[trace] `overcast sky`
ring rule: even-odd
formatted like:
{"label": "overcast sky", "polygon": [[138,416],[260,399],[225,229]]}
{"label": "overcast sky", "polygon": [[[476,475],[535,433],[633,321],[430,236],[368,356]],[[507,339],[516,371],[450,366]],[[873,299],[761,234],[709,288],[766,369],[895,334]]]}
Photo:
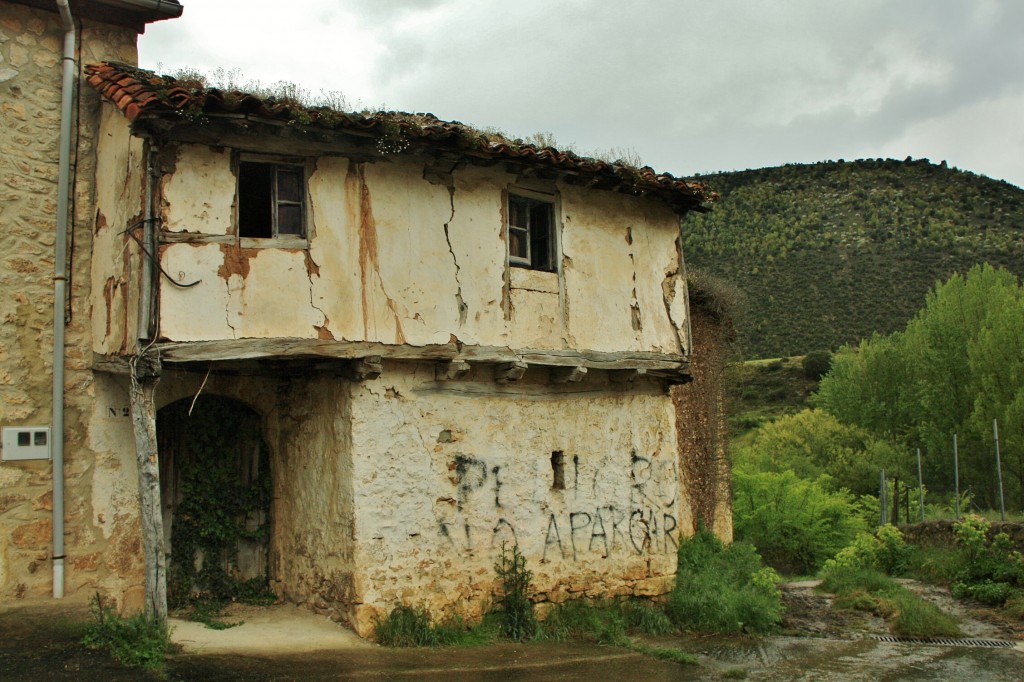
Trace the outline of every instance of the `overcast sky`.
{"label": "overcast sky", "polygon": [[312,92],[341,91],[353,106],[423,112],[484,128],[493,127],[519,137],[542,131],[552,133],[560,145],[588,155],[603,150],[630,150],[655,169],[683,175],[833,159],[925,157],[1024,187],[1024,3],[1019,0],[711,0],[693,1],[528,0],[183,0],[183,17],[151,25],[140,39],[140,65],[166,73],[185,67],[211,72],[218,67],[264,83],[291,81]]}

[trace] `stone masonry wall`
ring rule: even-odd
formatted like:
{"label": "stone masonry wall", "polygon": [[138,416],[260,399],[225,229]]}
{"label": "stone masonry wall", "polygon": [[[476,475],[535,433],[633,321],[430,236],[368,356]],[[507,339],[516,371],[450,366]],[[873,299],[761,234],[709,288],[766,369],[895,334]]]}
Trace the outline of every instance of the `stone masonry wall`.
{"label": "stone masonry wall", "polygon": [[496,581],[494,565],[503,544],[518,544],[533,573],[533,600],[553,604],[575,597],[604,597],[622,594],[652,596],[669,592],[674,579],[678,542],[693,526],[689,501],[680,494],[675,414],[671,398],[658,382],[614,383],[601,371],[572,386],[550,384],[544,368],[531,369],[521,381],[507,387],[493,382],[491,367],[477,366],[467,380],[434,382],[433,365],[386,364],[380,379],[352,385],[351,416],[355,525],[355,608],[347,615],[362,636],[370,633],[373,619],[400,604],[425,606],[436,618],[453,611],[471,619],[479,616],[491,605]]}
{"label": "stone masonry wall", "polygon": [[[51,423],[52,295],[53,254],[57,187],[63,32],[58,14],[2,2],[0,16],[0,226],[4,235],[0,275],[0,426],[43,425]],[[128,404],[122,388],[114,382],[95,380],[90,368],[89,265],[94,212],[95,133],[99,106],[96,92],[80,87],[75,107],[80,117],[72,153],[76,183],[72,194],[74,235],[69,243],[70,268],[66,363],[66,589],[68,593],[116,584],[118,601],[125,602],[124,580],[109,581],[111,575],[129,577],[139,572],[137,514],[129,496],[122,499],[128,508],[96,511],[93,480],[108,478],[111,471],[126,469],[114,479],[134,481],[134,460],[115,450],[90,451],[90,441],[103,440],[102,434],[91,434],[87,426],[97,411],[107,418],[128,420],[119,411]],[[43,462],[0,463],[0,600],[49,594],[51,590],[52,496],[51,463]],[[136,63],[135,31],[86,22],[80,32],[80,58],[88,62],[109,59]]]}

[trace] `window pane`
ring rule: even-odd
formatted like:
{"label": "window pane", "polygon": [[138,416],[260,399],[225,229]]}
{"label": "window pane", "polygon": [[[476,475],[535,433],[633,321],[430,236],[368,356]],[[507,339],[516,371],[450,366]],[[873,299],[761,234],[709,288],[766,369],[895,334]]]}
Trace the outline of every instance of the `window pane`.
{"label": "window pane", "polygon": [[547,270],[553,270],[552,257],[552,205],[544,202],[533,202],[530,211],[530,234],[531,266],[536,269]]}
{"label": "window pane", "polygon": [[297,205],[278,205],[278,235],[302,235],[302,213],[301,206]]}
{"label": "window pane", "polygon": [[278,199],[290,202],[301,202],[301,173],[295,170],[280,168],[279,166],[277,175],[278,179]]}
{"label": "window pane", "polygon": [[525,228],[529,227],[529,215],[528,200],[522,197],[509,196],[509,225]]}
{"label": "window pane", "polygon": [[509,252],[510,258],[517,258],[529,260],[529,238],[527,230],[521,228],[509,226]]}
{"label": "window pane", "polygon": [[273,164],[242,162],[239,167],[238,226],[239,237],[260,238],[270,238],[272,234],[272,218]]}

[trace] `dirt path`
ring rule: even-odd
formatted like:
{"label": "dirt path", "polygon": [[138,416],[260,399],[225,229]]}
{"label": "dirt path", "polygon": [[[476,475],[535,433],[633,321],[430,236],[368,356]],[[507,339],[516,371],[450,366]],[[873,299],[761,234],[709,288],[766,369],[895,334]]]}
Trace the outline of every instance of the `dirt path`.
{"label": "dirt path", "polygon": [[[648,644],[687,651],[699,657],[699,666],[683,666],[623,649],[576,642],[396,650],[374,646],[328,620],[290,606],[232,608],[222,620],[244,620],[246,624],[225,630],[213,630],[195,623],[176,622],[174,638],[186,648],[168,661],[166,679],[173,681],[229,681],[431,679],[447,682],[465,680],[570,681],[591,682],[604,679],[657,681],[744,678],[750,680],[972,680],[1019,682],[1024,676],[1024,632],[981,609],[968,608],[951,600],[945,591],[914,583],[907,585],[959,618],[968,637],[1018,640],[1016,649],[939,646],[878,641],[871,636],[888,634],[884,621],[869,614],[832,611],[830,597],[815,591],[813,583],[788,584],[783,593],[788,610],[782,635],[762,638],[681,636],[644,638]],[[90,651],[79,644],[88,614],[86,603],[41,601],[0,605],[0,678],[3,682],[50,680],[101,681],[157,681],[157,676],[121,667],[101,653]]]}

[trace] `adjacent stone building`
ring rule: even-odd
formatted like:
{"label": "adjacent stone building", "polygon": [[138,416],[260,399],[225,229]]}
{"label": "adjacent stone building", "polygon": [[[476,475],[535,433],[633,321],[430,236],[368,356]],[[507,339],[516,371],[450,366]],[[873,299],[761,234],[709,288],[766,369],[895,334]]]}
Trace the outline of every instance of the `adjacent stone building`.
{"label": "adjacent stone building", "polygon": [[[688,476],[681,473],[676,411],[669,387],[690,380],[690,320],[679,232],[679,218],[707,200],[703,189],[670,176],[498,138],[426,115],[346,113],[166,78],[134,68],[134,30],[96,25],[108,39],[89,53],[81,89],[67,355],[67,590],[102,590],[129,608],[139,605],[143,576],[135,422],[156,419],[165,545],[174,589],[194,589],[214,565],[233,580],[267,580],[277,594],[370,632],[373,618],[402,603],[475,617],[488,607],[495,587],[494,561],[504,547],[518,545],[534,574],[535,600],[557,602],[576,596],[659,595],[671,588],[679,540],[696,526]],[[52,228],[52,110],[48,94],[35,109],[3,105],[4,120],[23,121],[1,139],[22,154],[4,162],[4,189],[16,208],[12,223],[27,255],[8,251],[2,264],[5,350],[0,362],[3,425],[46,423]],[[7,598],[49,592],[50,474],[44,462],[2,462],[0,474],[0,596]],[[3,56],[15,69],[13,47],[59,33],[54,14],[6,3],[20,23],[7,22]],[[198,549],[204,510],[228,501],[237,524],[229,552]],[[129,409],[132,378],[144,364],[155,385],[155,415]],[[56,63],[33,55],[33,78],[59,88]],[[3,83],[40,96],[41,86]]]}
{"label": "adjacent stone building", "polygon": [[[65,29],[55,1],[43,0],[0,1],[0,223],[3,233],[0,273],[0,427],[52,425],[51,404],[54,313],[54,267],[58,196],[58,167]],[[128,406],[121,391],[108,395],[92,370],[90,279],[93,228],[95,224],[95,166],[100,97],[87,85],[72,92],[66,290],[65,397],[65,488],[66,592],[106,590],[130,607],[140,605],[139,569],[141,558],[132,452],[114,451],[93,428],[107,420],[123,420],[120,411]],[[53,593],[53,479],[49,460],[11,461],[6,451],[0,465],[0,600],[46,595]],[[84,63],[108,60],[136,63],[136,40],[147,22],[178,16],[182,8],[175,1],[71,1],[75,74]]]}

